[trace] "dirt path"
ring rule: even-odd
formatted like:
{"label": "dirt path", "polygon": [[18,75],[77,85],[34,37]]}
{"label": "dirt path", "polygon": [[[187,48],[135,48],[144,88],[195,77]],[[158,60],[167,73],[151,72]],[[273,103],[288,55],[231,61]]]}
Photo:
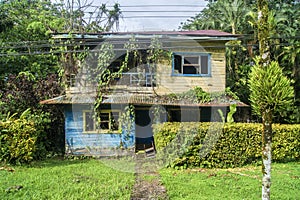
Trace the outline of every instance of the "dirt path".
{"label": "dirt path", "polygon": [[148,158],[143,154],[136,156],[136,160],[135,175],[136,176],[135,183],[131,195],[131,200],[165,200],[169,199],[167,195],[166,190],[161,181],[159,173],[157,172],[158,168],[155,164],[155,158]]}

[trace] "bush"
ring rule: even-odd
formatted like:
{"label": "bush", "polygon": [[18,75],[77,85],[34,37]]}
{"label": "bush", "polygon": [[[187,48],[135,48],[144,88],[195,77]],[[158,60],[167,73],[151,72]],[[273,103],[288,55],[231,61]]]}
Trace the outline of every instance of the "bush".
{"label": "bush", "polygon": [[[249,164],[258,164],[261,160],[261,133],[262,125],[250,123],[229,123],[224,125],[221,123],[204,123],[187,122],[183,123],[166,123],[154,126],[154,135],[156,147],[158,151],[158,157],[163,158],[165,163],[169,166],[180,167],[205,167],[210,168],[215,167],[219,168],[240,167]],[[279,125],[275,124],[273,127],[273,161],[282,162],[292,160],[298,160],[300,157],[300,125]]]}
{"label": "bush", "polygon": [[45,114],[36,115],[32,114],[28,108],[18,119],[14,118],[15,116],[8,117],[4,120],[0,122],[0,161],[6,163],[17,164],[28,163],[35,159],[45,157],[46,151],[41,139],[44,137],[44,129],[47,128],[48,124],[50,121]]}
{"label": "bush", "polygon": [[[39,79],[28,73],[23,72],[18,75],[10,75],[3,81],[0,80],[0,120],[7,118],[8,113],[17,113],[14,118],[18,118],[26,109],[30,108],[32,114],[29,116],[31,121],[35,121],[35,126],[42,126],[37,130],[42,132],[40,133],[38,139],[39,149],[46,149],[48,154],[51,155],[64,154],[65,147],[64,134],[64,118],[63,113],[59,107],[55,105],[43,105],[38,102],[61,95],[61,88],[58,81],[58,77],[54,74],[49,74],[45,79]],[[40,153],[39,155],[35,154],[35,158],[39,158],[46,155],[44,151],[40,150],[36,153]],[[45,124],[48,124],[46,129]]]}

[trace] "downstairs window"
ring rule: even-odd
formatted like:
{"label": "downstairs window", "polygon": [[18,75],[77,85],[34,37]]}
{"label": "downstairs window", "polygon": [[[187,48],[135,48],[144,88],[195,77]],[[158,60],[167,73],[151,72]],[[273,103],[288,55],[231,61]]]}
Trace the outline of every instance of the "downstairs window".
{"label": "downstairs window", "polygon": [[95,118],[94,120],[93,112],[90,110],[84,110],[83,113],[83,132],[88,133],[120,133],[119,119],[120,115],[120,111],[116,110],[105,110],[101,111],[100,115],[100,119],[101,119],[100,123],[97,125]]}

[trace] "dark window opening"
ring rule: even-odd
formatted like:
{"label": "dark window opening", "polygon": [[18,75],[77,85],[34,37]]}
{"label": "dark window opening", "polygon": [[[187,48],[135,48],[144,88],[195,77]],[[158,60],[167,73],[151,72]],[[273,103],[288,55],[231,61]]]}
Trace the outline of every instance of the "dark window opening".
{"label": "dark window opening", "polygon": [[173,74],[192,75],[208,75],[209,73],[209,55],[184,55],[174,54],[173,61]]}

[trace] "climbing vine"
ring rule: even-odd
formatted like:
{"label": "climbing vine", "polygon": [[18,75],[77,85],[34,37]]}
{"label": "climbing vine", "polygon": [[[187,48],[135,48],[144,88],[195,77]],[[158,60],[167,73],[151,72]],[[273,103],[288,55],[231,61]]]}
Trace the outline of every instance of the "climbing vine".
{"label": "climbing vine", "polygon": [[[125,141],[129,139],[130,134],[133,130],[134,129],[135,115],[135,109],[133,105],[129,105],[124,108],[122,113],[119,119],[120,128],[123,129],[119,131],[123,131],[125,132],[124,136],[125,135],[124,139]],[[121,148],[123,145],[123,141],[121,138],[120,143]]]}
{"label": "climbing vine", "polygon": [[[72,34],[69,34],[69,39],[65,41],[60,41],[60,45],[57,47],[59,52],[61,52],[59,58],[59,68],[58,73],[61,85],[65,88],[72,86],[72,82],[74,77],[78,74],[82,67],[82,61],[87,57],[88,53],[88,48],[83,45],[85,44],[77,44],[77,43],[74,39]],[[51,41],[54,46],[55,44],[55,40]]]}
{"label": "climbing vine", "polygon": [[153,122],[154,120],[155,125],[156,124],[160,123],[164,121],[163,117],[166,116],[167,112],[166,112],[165,108],[159,105],[155,105],[151,107],[151,111],[154,117]]}
{"label": "climbing vine", "polygon": [[[94,109],[95,116],[97,123],[101,123],[100,113],[101,105],[103,100],[103,96],[109,92],[109,89],[113,81],[117,78],[121,78],[123,72],[128,70],[133,67],[141,65],[145,60],[149,66],[152,74],[155,70],[156,65],[159,61],[159,59],[166,56],[165,51],[162,50],[162,45],[157,38],[152,39],[150,45],[145,47],[142,47],[136,38],[133,36],[124,44],[124,48],[126,51],[124,58],[120,67],[117,71],[113,72],[109,67],[109,66],[114,60],[116,56],[114,49],[114,45],[110,43],[106,42],[101,45],[99,51],[96,67],[92,65],[87,66],[90,75],[89,79],[93,82],[97,84],[97,95],[95,100]],[[132,130],[132,126],[134,121],[134,107],[131,105],[124,109],[123,113],[119,120],[121,127],[125,129],[128,133]],[[143,54],[142,49],[147,49],[147,57]],[[155,65],[151,65],[152,62]]]}

